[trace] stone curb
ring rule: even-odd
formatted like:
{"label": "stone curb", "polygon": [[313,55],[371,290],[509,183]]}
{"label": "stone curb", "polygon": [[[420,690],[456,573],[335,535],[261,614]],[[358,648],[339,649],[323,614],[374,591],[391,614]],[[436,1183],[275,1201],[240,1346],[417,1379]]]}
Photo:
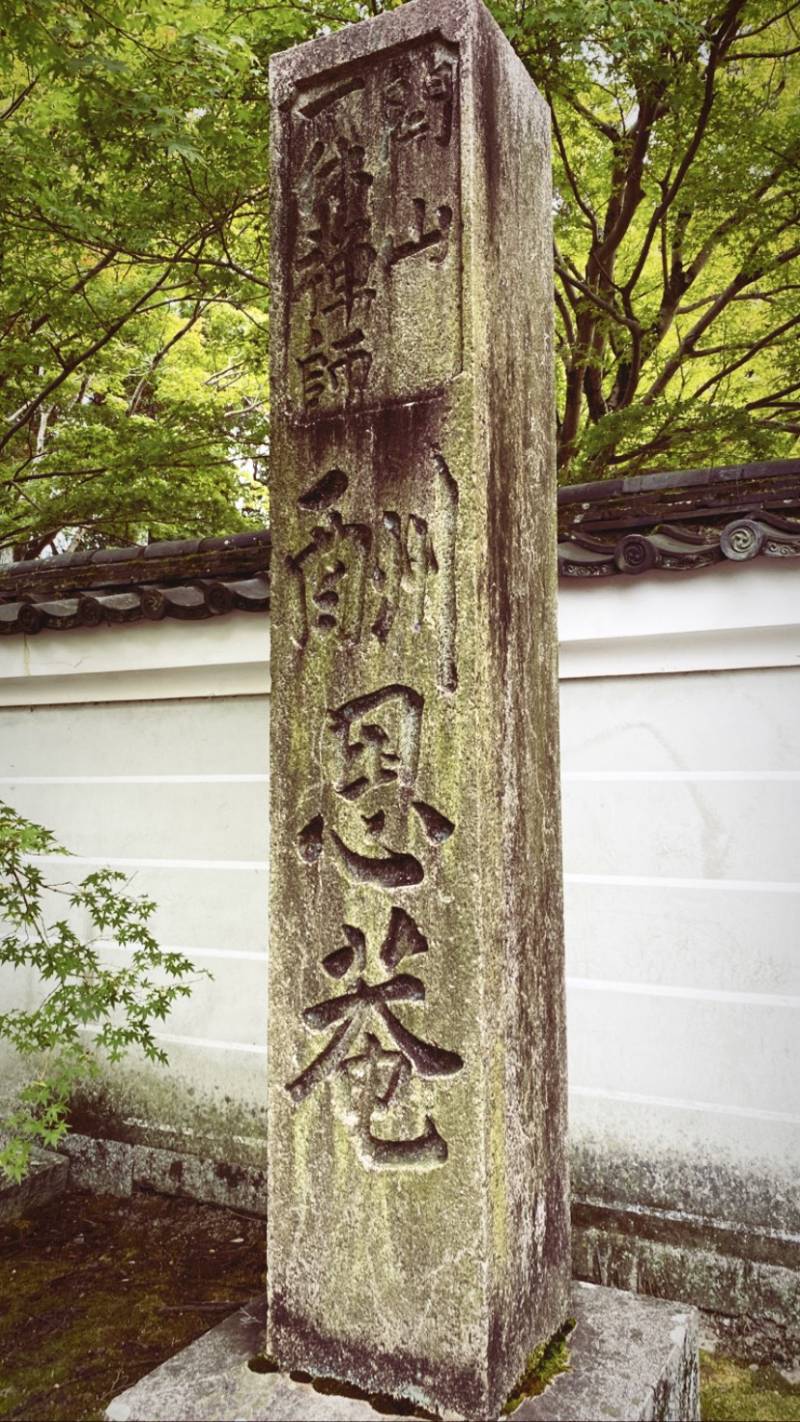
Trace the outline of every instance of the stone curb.
{"label": "stone curb", "polygon": [[253,1166],[237,1165],[160,1148],[70,1133],[58,1148],[70,1161],[70,1188],[126,1198],[138,1189],[186,1198],[258,1216],[265,1215],[265,1175],[263,1170]]}
{"label": "stone curb", "polygon": [[59,1196],[66,1191],[70,1167],[62,1155],[51,1151],[37,1150],[32,1159],[29,1173],[20,1183],[0,1182],[0,1224],[6,1223]]}

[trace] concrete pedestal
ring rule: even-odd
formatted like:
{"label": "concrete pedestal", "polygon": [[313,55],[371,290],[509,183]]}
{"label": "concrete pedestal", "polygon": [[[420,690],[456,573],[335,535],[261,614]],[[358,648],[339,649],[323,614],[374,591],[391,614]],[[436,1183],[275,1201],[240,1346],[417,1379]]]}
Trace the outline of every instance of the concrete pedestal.
{"label": "concrete pedestal", "polygon": [[[521,1422],[592,1422],[695,1422],[699,1419],[697,1341],[697,1314],[692,1308],[590,1284],[573,1284],[572,1309],[577,1322],[570,1339],[570,1365],[540,1396],[525,1400],[512,1415]],[[323,1381],[303,1382],[283,1372],[255,1372],[247,1365],[264,1349],[265,1301],[260,1298],[227,1319],[111,1402],[105,1413],[107,1422],[363,1422],[385,1422],[415,1414],[391,1414],[389,1399],[378,1398],[380,1412],[353,1389]]]}

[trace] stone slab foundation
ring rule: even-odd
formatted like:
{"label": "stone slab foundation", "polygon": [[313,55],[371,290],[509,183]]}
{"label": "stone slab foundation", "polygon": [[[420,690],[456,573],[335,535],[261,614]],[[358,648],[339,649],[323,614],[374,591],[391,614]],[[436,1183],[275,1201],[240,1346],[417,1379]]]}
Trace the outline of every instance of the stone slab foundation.
{"label": "stone slab foundation", "polygon": [[[691,1308],[579,1282],[573,1286],[572,1307],[577,1324],[570,1337],[570,1365],[538,1397],[527,1399],[511,1415],[525,1422],[604,1422],[625,1417],[630,1422],[698,1422],[697,1315]],[[108,1422],[277,1422],[371,1422],[379,1415],[390,1422],[394,1416],[387,1398],[377,1399],[379,1414],[366,1397],[335,1391],[281,1372],[253,1371],[248,1364],[262,1353],[265,1328],[265,1300],[259,1299],[232,1316],[113,1400],[104,1414]]]}
{"label": "stone slab foundation", "polygon": [[0,1225],[26,1214],[31,1210],[50,1202],[64,1192],[67,1186],[70,1167],[62,1155],[51,1151],[39,1150],[34,1153],[28,1176],[18,1183],[0,1180]]}
{"label": "stone slab foundation", "polygon": [[72,1133],[61,1142],[60,1151],[69,1158],[70,1188],[97,1194],[107,1194],[125,1198],[138,1189],[177,1196],[257,1216],[265,1214],[265,1172],[257,1166],[232,1164],[183,1152],[139,1144]]}

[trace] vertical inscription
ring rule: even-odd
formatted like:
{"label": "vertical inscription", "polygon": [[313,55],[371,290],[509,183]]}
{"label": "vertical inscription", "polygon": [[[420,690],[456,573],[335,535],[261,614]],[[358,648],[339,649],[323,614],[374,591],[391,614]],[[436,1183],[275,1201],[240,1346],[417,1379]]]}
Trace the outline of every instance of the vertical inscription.
{"label": "vertical inscription", "polygon": [[286,380],[290,410],[303,419],[348,408],[368,407],[436,388],[459,371],[461,364],[459,141],[456,50],[442,41],[433,39],[413,46],[393,61],[368,60],[347,77],[322,79],[302,89],[289,108],[290,194],[288,341]]}
{"label": "vertical inscription", "polygon": [[[385,918],[372,907],[317,923],[319,972],[341,983],[342,991],[302,1005],[296,1073],[284,1086],[296,1110],[318,1094],[348,1131],[361,1164],[369,1170],[432,1169],[448,1160],[448,1143],[414,1085],[457,1075],[465,1064],[460,1054],[412,1029],[403,1009],[428,1002],[418,956],[437,950],[436,897],[430,893],[412,912],[407,897],[431,881],[447,883],[441,849],[458,831],[446,808],[430,802],[419,789],[427,728],[438,699],[456,691],[456,561],[458,487],[439,448],[429,435],[371,456],[311,470],[295,492],[297,544],[283,556],[289,596],[289,634],[299,658],[316,751],[305,812],[293,826],[300,875],[341,882],[346,900],[364,890],[385,904]],[[290,224],[286,387],[293,416],[304,422],[416,398],[438,388],[459,370],[461,358],[460,190],[456,48],[432,38],[391,57],[303,85],[288,107]],[[328,1034],[322,1046],[307,1041],[308,1034]],[[414,956],[417,972],[395,971]]]}
{"label": "vertical inscription", "polygon": [[[285,1088],[298,1106],[318,1084],[329,1083],[331,1106],[354,1136],[360,1161],[369,1169],[431,1168],[446,1162],[449,1150],[430,1113],[419,1135],[393,1136],[390,1106],[402,1101],[415,1073],[426,1080],[455,1075],[464,1065],[460,1055],[419,1037],[399,1018],[391,1004],[425,1002],[427,989],[418,975],[392,972],[405,958],[428,952],[429,941],[409,911],[395,903],[390,909],[386,933],[378,953],[379,964],[393,975],[376,983],[367,979],[367,940],[361,927],[343,923],[344,944],[322,954],[321,967],[329,977],[347,980],[348,991],[307,1006],[301,1016],[306,1027],[314,1032],[335,1028],[321,1051]],[[390,894],[420,886],[426,875],[426,862],[408,849],[414,824],[433,854],[457,829],[442,811],[416,796],[425,698],[404,684],[389,684],[328,710],[321,751],[323,801],[318,812],[297,834],[297,852],[307,866],[317,866],[329,846],[336,870],[352,883]],[[371,1127],[377,1112],[386,1129],[376,1135]]]}
{"label": "vertical inscription", "polygon": [[409,484],[422,474],[424,484],[433,481],[433,496],[429,518],[417,512],[402,514],[387,508],[373,520],[346,521],[339,507],[351,483],[344,471],[335,467],[324,474],[296,500],[302,514],[319,516],[324,521],[308,525],[308,540],[285,559],[291,587],[290,634],[295,645],[302,650],[315,636],[330,635],[352,647],[362,643],[365,633],[383,645],[391,642],[406,623],[418,635],[428,619],[438,643],[437,680],[439,691],[452,692],[457,689],[456,634],[456,554],[458,487],[441,453],[432,450],[428,466],[407,471]]}
{"label": "vertical inscription", "polygon": [[[418,1036],[397,1016],[397,1004],[425,1002],[426,987],[417,974],[393,971],[408,957],[428,953],[429,943],[410,914],[398,906],[390,911],[386,932],[377,955],[376,970],[391,974],[370,984],[363,975],[367,968],[367,940],[361,928],[343,923],[344,944],[323,956],[322,968],[329,977],[342,981],[346,990],[308,1006],[302,1013],[305,1026],[313,1033],[329,1032],[327,1043],[286,1089],[298,1105],[323,1081],[339,1088],[338,1112],[354,1138],[359,1159],[366,1168],[388,1170],[437,1166],[447,1160],[448,1150],[431,1114],[426,1114],[421,1132],[409,1136],[386,1134],[386,1126],[392,1129],[391,1107],[400,1103],[414,1073],[427,1080],[455,1075],[464,1065],[460,1056]],[[376,1120],[384,1124],[379,1134],[372,1130]]]}

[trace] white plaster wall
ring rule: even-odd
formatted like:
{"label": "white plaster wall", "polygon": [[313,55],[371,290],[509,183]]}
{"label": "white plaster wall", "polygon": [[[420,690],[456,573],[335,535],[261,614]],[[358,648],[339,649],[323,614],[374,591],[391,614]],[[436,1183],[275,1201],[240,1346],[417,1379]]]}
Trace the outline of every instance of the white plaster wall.
{"label": "white plaster wall", "polygon": [[[571,1108],[581,1193],[592,1193],[591,1160],[622,1173],[629,1158],[647,1173],[655,1162],[685,1163],[685,1208],[696,1204],[698,1170],[758,1177],[784,1191],[800,1160],[797,1044],[800,995],[800,568],[761,562],[687,574],[562,584],[560,599],[563,783]],[[72,872],[106,863],[129,870],[133,886],[158,900],[155,928],[163,945],[180,947],[215,974],[172,1014],[161,1033],[171,1058],[170,1081],[186,1093],[241,1107],[258,1135],[265,1066],[268,719],[268,632],[264,617],[234,615],[194,625],[163,624],[11,638],[0,643],[0,797],[49,826],[76,854]],[[36,987],[18,971],[0,970],[3,1004],[31,1002]],[[154,1085],[153,1112],[168,1110]]]}

